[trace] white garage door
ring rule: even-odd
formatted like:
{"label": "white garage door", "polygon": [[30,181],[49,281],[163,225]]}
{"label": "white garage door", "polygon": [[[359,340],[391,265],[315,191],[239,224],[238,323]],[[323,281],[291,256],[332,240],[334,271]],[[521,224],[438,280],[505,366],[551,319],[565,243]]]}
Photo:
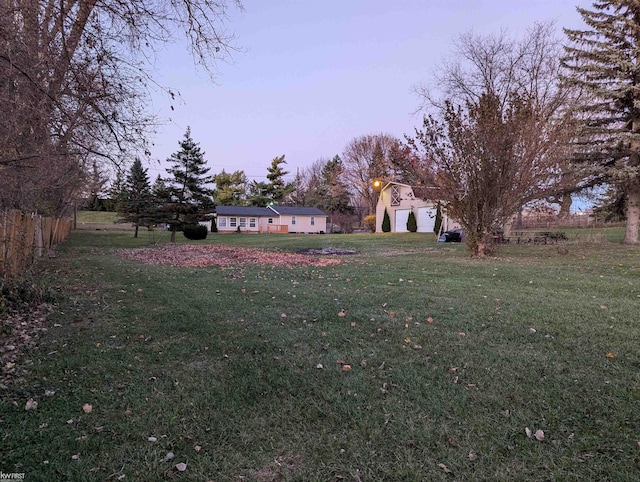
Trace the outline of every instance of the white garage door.
{"label": "white garage door", "polygon": [[418,232],[424,232],[422,233],[433,232],[435,224],[436,209],[431,208],[423,207],[417,209],[417,222]]}
{"label": "white garage door", "polygon": [[395,228],[394,232],[408,232],[407,227],[407,223],[410,210],[395,210]]}

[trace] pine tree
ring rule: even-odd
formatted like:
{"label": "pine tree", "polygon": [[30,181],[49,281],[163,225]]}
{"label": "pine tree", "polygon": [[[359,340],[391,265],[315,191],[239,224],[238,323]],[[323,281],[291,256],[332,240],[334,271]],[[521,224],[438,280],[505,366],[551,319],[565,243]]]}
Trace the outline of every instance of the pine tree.
{"label": "pine tree", "polygon": [[247,196],[247,200],[249,204],[253,206],[266,207],[272,200],[268,193],[269,191],[269,184],[263,181],[254,181],[249,184]]}
{"label": "pine tree", "polygon": [[564,29],[571,45],[566,48],[566,55],[562,62],[569,69],[568,81],[582,89],[584,101],[578,106],[584,119],[575,146],[575,158],[590,169],[592,185],[611,184],[622,190],[626,198],[626,231],[622,243],[637,244],[640,213],[640,118],[638,81],[640,75],[640,5],[636,0],[599,0],[594,2],[592,10],[577,8],[587,26],[586,30]]}
{"label": "pine tree", "polygon": [[138,229],[140,225],[148,225],[152,203],[151,187],[148,179],[147,169],[144,169],[140,160],[136,159],[133,163],[127,176],[123,186],[120,197],[117,203],[117,211],[124,222],[132,222],[135,225],[134,238],[138,237]]}
{"label": "pine tree", "polygon": [[383,232],[387,233],[391,231],[391,227],[390,218],[388,213],[386,207],[385,207],[382,224],[381,226],[382,232]]}
{"label": "pine tree", "polygon": [[216,204],[221,205],[227,205],[244,206],[246,202],[248,180],[243,170],[239,170],[232,173],[227,173],[223,168],[222,172],[213,177],[216,187],[214,196]]}
{"label": "pine tree", "polygon": [[213,191],[206,186],[214,181],[207,173],[210,172],[203,154],[199,146],[191,137],[191,130],[187,128],[184,138],[179,144],[180,150],[172,154],[168,160],[174,165],[166,170],[172,177],[164,180],[164,188],[160,187],[157,191],[160,207],[159,212],[166,218],[171,230],[171,242],[175,242],[175,233],[186,225],[196,224],[212,217],[215,207],[212,195]]}
{"label": "pine tree", "polygon": [[112,209],[109,210],[119,212],[119,207],[123,200],[125,195],[125,180],[123,176],[123,170],[118,169],[116,173],[116,178],[112,183],[108,191],[109,200],[109,204]]}
{"label": "pine tree", "polygon": [[288,183],[283,179],[289,172],[284,170],[281,166],[282,164],[286,164],[285,156],[283,155],[273,159],[268,170],[267,178],[269,182],[268,187],[268,195],[274,203],[281,203],[284,199],[284,198],[295,190],[295,185],[292,183]]}
{"label": "pine tree", "polygon": [[409,214],[407,222],[407,226],[406,226],[408,231],[413,233],[417,232],[417,221],[414,213],[412,209]]}
{"label": "pine tree", "polygon": [[322,171],[322,179],[321,183],[326,197],[321,206],[317,206],[329,213],[349,213],[353,212],[353,208],[350,204],[350,197],[349,190],[343,178],[344,172],[344,166],[342,161],[337,154],[335,157],[326,163]]}

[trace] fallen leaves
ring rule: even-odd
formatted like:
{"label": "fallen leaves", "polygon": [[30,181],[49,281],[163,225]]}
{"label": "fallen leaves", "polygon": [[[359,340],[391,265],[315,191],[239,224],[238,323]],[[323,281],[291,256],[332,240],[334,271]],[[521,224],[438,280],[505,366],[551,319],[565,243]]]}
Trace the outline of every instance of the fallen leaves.
{"label": "fallen leaves", "polygon": [[525,427],[525,433],[528,438],[534,438],[539,441],[540,441],[544,440],[545,436],[544,431],[540,429],[539,429],[534,432],[528,427]]}
{"label": "fallen leaves", "polygon": [[34,410],[37,408],[38,404],[39,403],[31,398],[26,402],[25,407],[25,411]]}
{"label": "fallen leaves", "polygon": [[91,404],[87,403],[85,403],[82,408],[83,412],[87,414],[91,413],[93,408]]}
{"label": "fallen leaves", "polygon": [[610,352],[606,354],[605,357],[611,359],[617,357],[617,353],[611,352]]}
{"label": "fallen leaves", "polygon": [[13,381],[22,377],[27,373],[25,365],[19,362],[25,352],[36,346],[38,340],[42,333],[47,331],[46,322],[49,315],[53,310],[53,305],[43,303],[39,305],[31,305],[27,308],[16,310],[5,307],[0,307],[0,326],[1,339],[0,348],[0,388],[4,388],[10,385]]}
{"label": "fallen leaves", "polygon": [[314,266],[319,267],[335,265],[340,263],[340,259],[330,258],[320,258],[311,255],[284,253],[265,251],[253,248],[243,248],[218,245],[208,245],[166,244],[158,247],[127,249],[120,249],[116,251],[118,255],[126,259],[153,265],[184,266],[191,267],[220,266],[229,266],[245,264],[252,264],[282,266],[294,267],[299,266]]}

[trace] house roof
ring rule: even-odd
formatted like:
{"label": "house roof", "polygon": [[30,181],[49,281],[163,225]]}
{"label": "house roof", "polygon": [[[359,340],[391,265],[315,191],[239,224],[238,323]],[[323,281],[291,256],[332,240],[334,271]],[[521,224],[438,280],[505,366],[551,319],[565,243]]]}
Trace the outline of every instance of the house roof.
{"label": "house roof", "polygon": [[389,188],[390,186],[395,185],[399,185],[411,188],[412,186],[409,185],[409,184],[392,181],[390,181],[382,187],[381,192]]}
{"label": "house roof", "polygon": [[414,186],[404,183],[389,181],[381,190],[381,192],[387,189],[393,185],[398,185],[407,187],[412,189],[414,196],[419,199],[426,200],[435,200],[439,199],[439,195],[438,188],[433,186],[429,186],[421,184],[413,185]]}
{"label": "house roof", "polygon": [[308,207],[286,206],[274,206],[269,206],[269,208],[281,215],[297,215],[322,216],[326,216],[326,213],[315,207]]}
{"label": "house roof", "polygon": [[219,215],[223,215],[228,216],[228,215],[261,217],[262,216],[272,216],[273,212],[264,207],[246,206],[234,206],[216,205],[216,213]]}
{"label": "house roof", "polygon": [[324,212],[317,208],[313,207],[279,206],[258,207],[252,206],[229,206],[220,205],[216,206],[216,215],[229,216],[265,217],[273,217],[274,215],[327,216]]}

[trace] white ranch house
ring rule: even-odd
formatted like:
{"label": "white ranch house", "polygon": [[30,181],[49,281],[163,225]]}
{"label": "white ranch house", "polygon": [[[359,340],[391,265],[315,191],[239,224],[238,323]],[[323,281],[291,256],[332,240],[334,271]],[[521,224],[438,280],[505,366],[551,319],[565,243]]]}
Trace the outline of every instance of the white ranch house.
{"label": "white ranch house", "polygon": [[325,233],[327,228],[327,215],[318,208],[310,207],[278,206],[257,207],[245,206],[220,206],[216,206],[216,223],[219,233],[236,232],[239,227],[241,232],[252,233]]}
{"label": "white ranch house", "polygon": [[[412,210],[416,216],[417,226],[417,232],[426,233],[432,233],[434,229],[437,210],[437,200],[423,199],[415,196],[412,186],[396,182],[389,182],[381,189],[376,208],[376,233],[381,233],[385,207],[390,218],[391,232],[408,232],[407,225],[409,214]],[[441,230],[446,230],[455,227],[453,222],[443,213]],[[428,190],[424,190],[426,196],[433,195]]]}

